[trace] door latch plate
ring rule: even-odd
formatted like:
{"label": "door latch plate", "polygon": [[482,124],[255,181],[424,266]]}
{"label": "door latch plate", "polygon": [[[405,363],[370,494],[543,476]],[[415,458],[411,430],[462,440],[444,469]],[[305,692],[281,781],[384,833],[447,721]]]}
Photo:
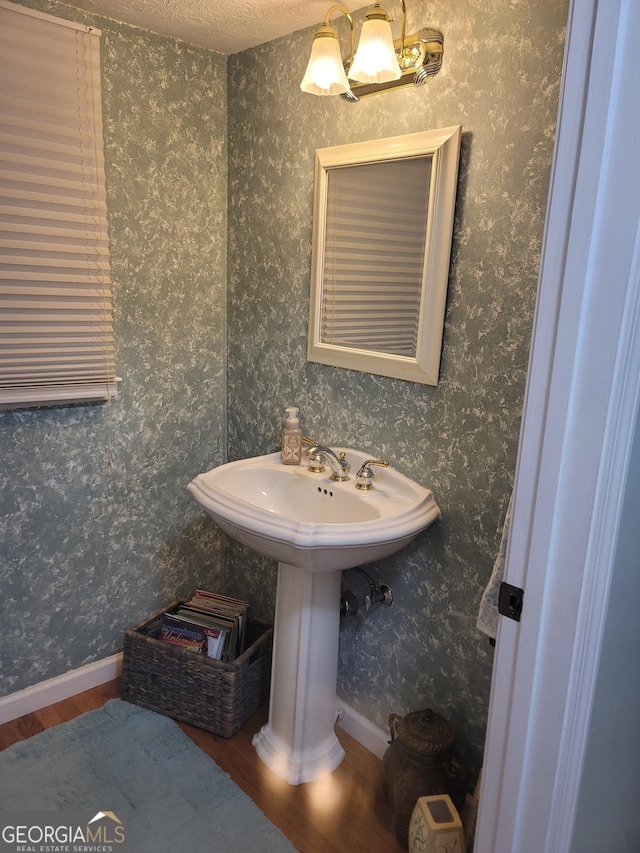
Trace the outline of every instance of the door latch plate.
{"label": "door latch plate", "polygon": [[499,593],[498,610],[500,614],[519,622],[522,613],[524,590],[510,584],[503,582],[500,587]]}

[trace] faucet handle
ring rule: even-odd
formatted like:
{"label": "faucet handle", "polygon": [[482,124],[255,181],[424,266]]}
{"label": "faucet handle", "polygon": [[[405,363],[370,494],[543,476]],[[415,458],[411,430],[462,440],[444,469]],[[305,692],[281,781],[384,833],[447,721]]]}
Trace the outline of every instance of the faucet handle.
{"label": "faucet handle", "polygon": [[390,463],[386,460],[381,460],[369,459],[364,462],[356,475],[356,488],[363,490],[369,490],[374,488],[374,474],[370,467],[371,465],[375,465],[383,467],[388,467]]}
{"label": "faucet handle", "polygon": [[305,454],[309,460],[308,463],[309,471],[316,473],[322,473],[325,469],[323,456],[318,450],[319,444],[307,436],[302,436],[302,443],[309,445],[309,447],[305,449]]}
{"label": "faucet handle", "polygon": [[319,452],[313,452],[305,451],[308,459],[308,470],[313,473],[322,473],[325,469],[323,454]]}

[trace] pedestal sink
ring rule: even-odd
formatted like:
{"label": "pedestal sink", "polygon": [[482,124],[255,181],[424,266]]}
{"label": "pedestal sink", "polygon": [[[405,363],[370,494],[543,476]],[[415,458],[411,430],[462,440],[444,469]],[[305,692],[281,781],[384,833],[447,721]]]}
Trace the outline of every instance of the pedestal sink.
{"label": "pedestal sink", "polygon": [[[227,463],[195,477],[186,488],[229,536],[279,563],[269,721],[252,740],[261,759],[277,775],[294,785],[312,780],[337,768],[345,755],[335,734],[341,571],[383,558],[401,549],[438,518],[440,513],[431,492],[391,468],[376,469],[375,486],[371,491],[356,490],[354,475],[346,482],[333,482],[327,473],[312,473],[303,466],[283,466],[278,453]],[[354,473],[369,456],[358,451],[346,449],[346,457]]]}

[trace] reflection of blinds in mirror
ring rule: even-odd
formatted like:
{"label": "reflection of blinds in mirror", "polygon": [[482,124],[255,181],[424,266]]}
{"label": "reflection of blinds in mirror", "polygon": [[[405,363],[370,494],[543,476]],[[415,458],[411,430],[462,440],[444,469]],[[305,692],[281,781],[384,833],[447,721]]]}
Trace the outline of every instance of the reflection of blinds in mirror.
{"label": "reflection of blinds in mirror", "polygon": [[328,173],[322,302],[321,341],[326,344],[388,353],[409,357],[416,357],[420,305],[424,276],[424,257],[431,168],[431,155],[408,159],[330,169]]}

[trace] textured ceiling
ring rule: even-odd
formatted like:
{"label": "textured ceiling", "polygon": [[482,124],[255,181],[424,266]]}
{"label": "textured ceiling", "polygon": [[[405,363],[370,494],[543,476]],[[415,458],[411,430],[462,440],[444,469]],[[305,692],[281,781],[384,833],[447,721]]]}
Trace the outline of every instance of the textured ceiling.
{"label": "textured ceiling", "polygon": [[[321,24],[331,4],[331,0],[64,0],[68,5],[149,30],[156,33],[176,38],[226,54],[232,54],[315,24]],[[350,12],[363,6],[362,0],[348,0],[342,3]]]}

